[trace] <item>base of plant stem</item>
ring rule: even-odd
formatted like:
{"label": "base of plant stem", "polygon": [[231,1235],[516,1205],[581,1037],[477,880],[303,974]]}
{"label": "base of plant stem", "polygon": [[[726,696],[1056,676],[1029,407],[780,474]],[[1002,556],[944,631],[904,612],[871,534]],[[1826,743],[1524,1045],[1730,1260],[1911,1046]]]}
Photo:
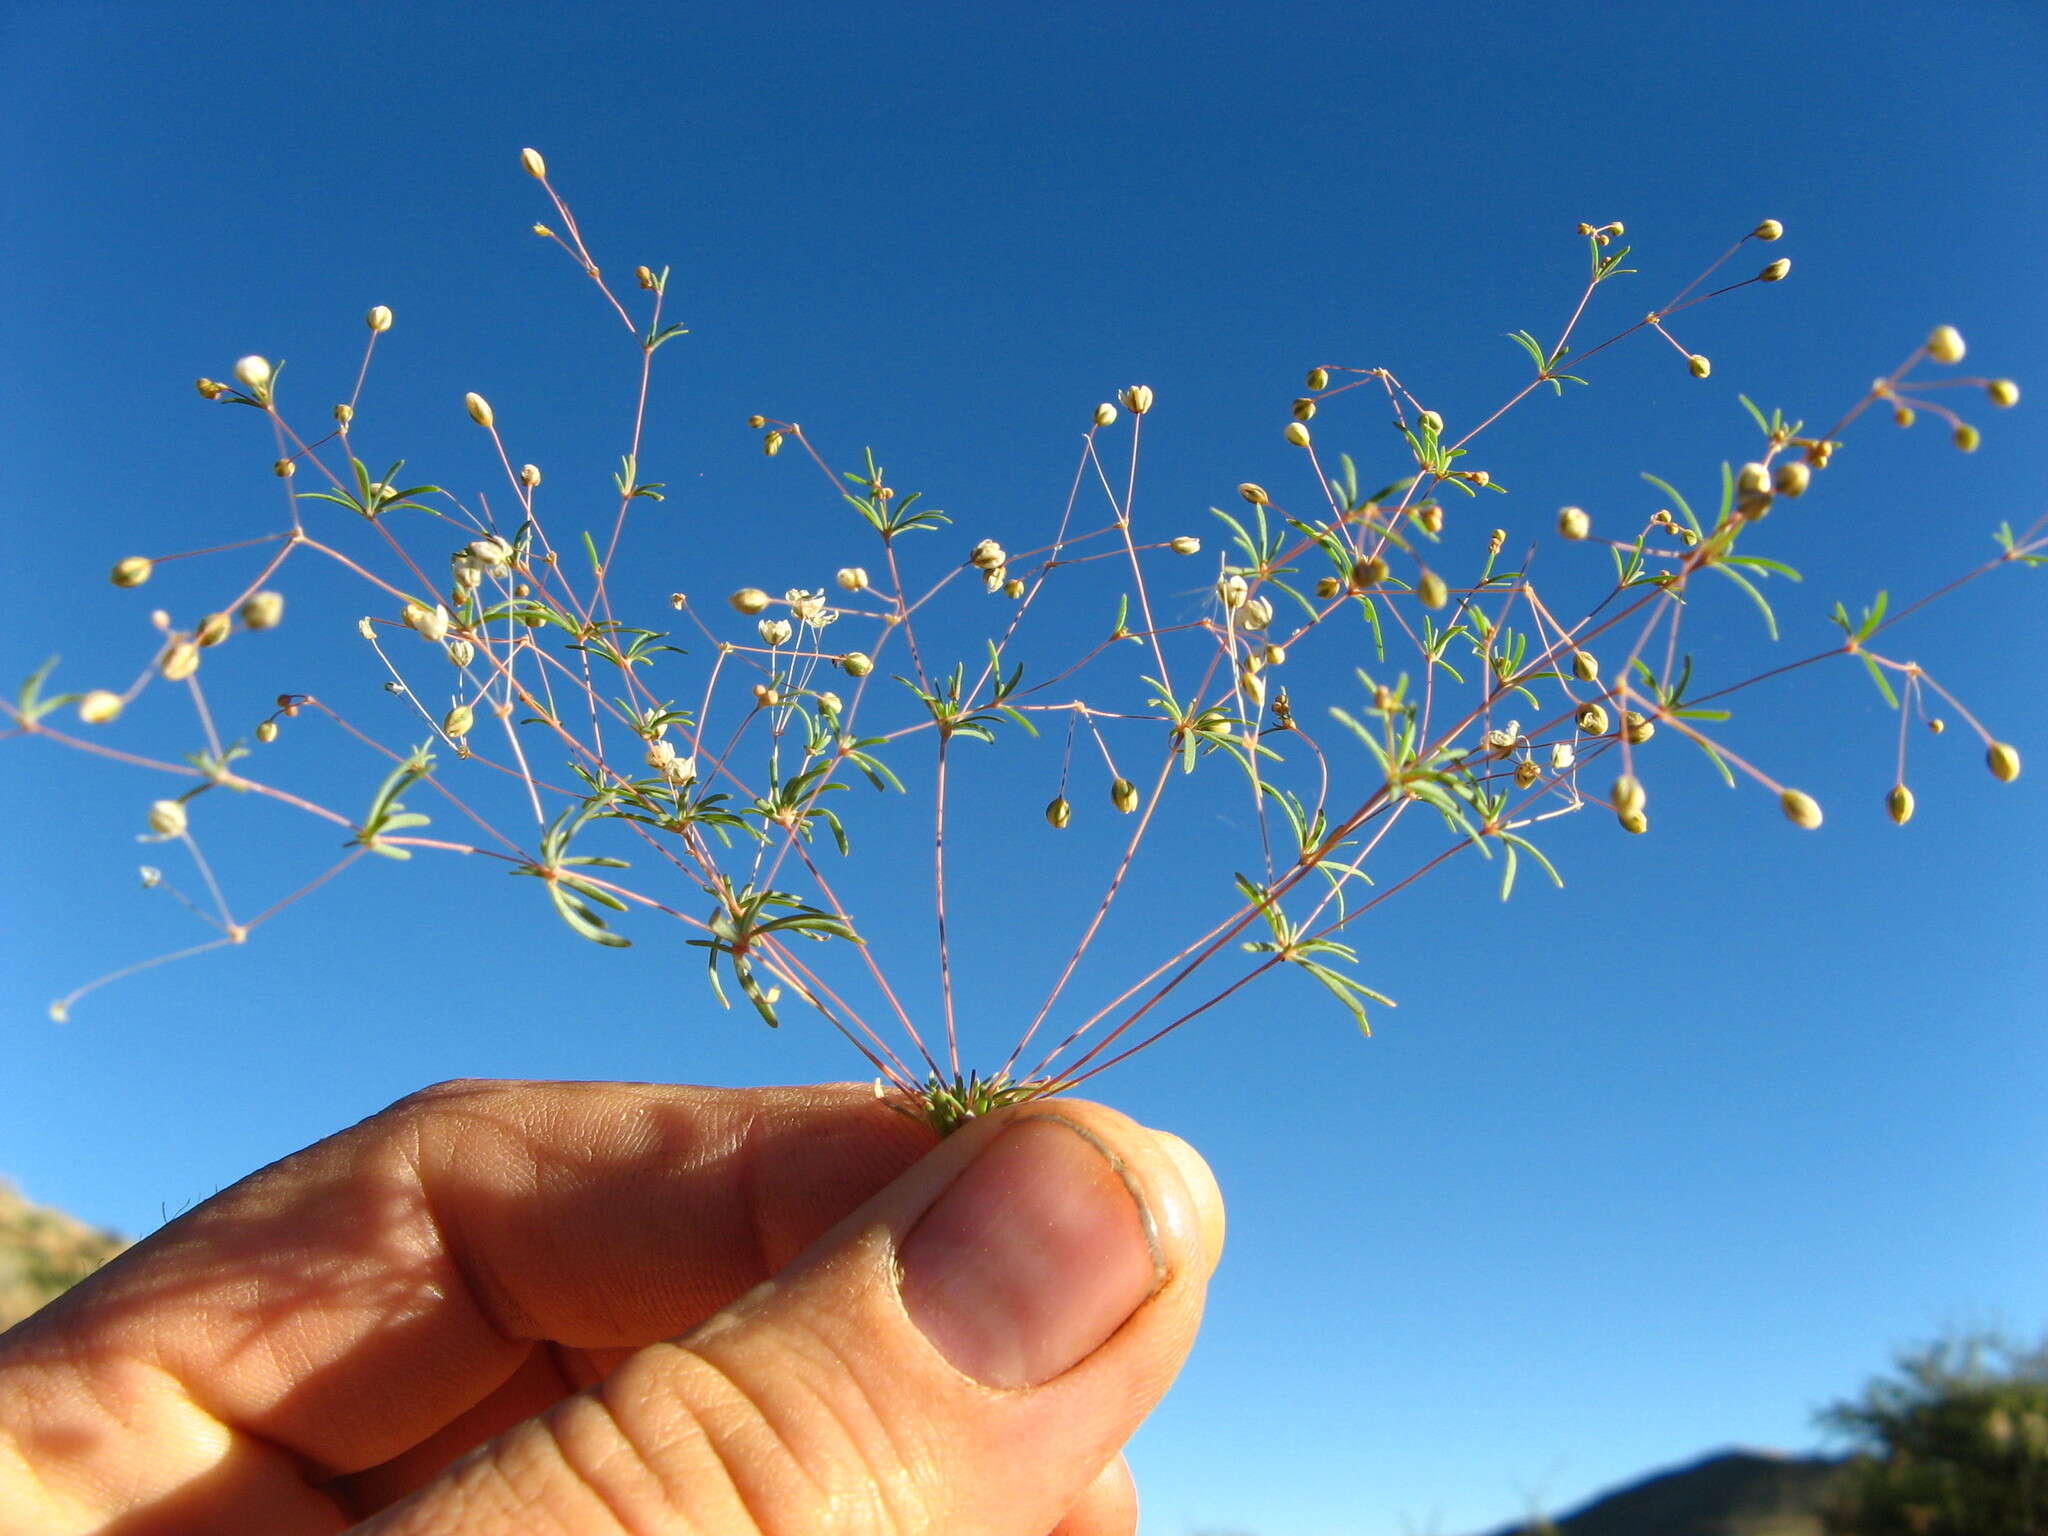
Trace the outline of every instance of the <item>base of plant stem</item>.
{"label": "base of plant stem", "polygon": [[918,1089],[889,1093],[878,1079],[875,1092],[893,1111],[927,1124],[943,1138],[978,1118],[1009,1105],[1059,1093],[1062,1084],[1052,1077],[1015,1082],[1003,1071],[984,1079],[971,1070],[964,1078],[956,1073],[950,1081],[934,1071]]}

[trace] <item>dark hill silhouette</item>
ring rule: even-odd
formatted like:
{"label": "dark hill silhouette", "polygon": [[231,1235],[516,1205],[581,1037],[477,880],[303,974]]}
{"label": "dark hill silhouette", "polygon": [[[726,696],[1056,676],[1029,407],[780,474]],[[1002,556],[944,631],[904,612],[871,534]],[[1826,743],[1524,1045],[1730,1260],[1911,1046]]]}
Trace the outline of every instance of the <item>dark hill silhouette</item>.
{"label": "dark hill silhouette", "polygon": [[1558,1536],[1823,1536],[1817,1509],[1842,1474],[1843,1461],[1729,1449],[1675,1470],[1660,1472],[1598,1497],[1575,1511],[1549,1521],[1521,1521],[1500,1528],[1488,1536],[1525,1536],[1532,1532],[1556,1532]]}

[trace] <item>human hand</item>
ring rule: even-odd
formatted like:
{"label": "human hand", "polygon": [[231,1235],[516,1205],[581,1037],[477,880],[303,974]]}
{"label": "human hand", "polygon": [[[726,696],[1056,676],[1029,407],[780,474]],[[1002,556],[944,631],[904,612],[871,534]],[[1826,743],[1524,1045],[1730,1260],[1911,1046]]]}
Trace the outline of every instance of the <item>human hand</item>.
{"label": "human hand", "polygon": [[352,1528],[362,1536],[618,1536],[947,1532],[957,1536],[1129,1536],[1137,1504],[1118,1449],[1168,1386],[1190,1347],[1223,1234],[1220,1195],[1192,1149],[1100,1106],[1065,1099],[1017,1106],[941,1142],[857,1086],[735,1091],[652,1085],[463,1083],[435,1087],[251,1176],[164,1228],[0,1339],[0,1533],[313,1536]]}

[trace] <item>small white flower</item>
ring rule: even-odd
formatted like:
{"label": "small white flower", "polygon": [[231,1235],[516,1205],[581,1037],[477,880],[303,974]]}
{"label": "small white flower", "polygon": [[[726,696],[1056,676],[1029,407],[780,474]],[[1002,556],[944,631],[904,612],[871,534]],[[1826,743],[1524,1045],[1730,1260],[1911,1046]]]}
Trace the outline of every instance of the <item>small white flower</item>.
{"label": "small white flower", "polygon": [[772,647],[779,646],[789,641],[793,632],[792,625],[787,621],[779,618],[763,619],[758,622],[757,629],[762,641]]}
{"label": "small white flower", "polygon": [[1549,755],[1550,765],[1553,772],[1561,773],[1570,769],[1575,763],[1575,750],[1573,744],[1567,741],[1560,741],[1551,746]]}

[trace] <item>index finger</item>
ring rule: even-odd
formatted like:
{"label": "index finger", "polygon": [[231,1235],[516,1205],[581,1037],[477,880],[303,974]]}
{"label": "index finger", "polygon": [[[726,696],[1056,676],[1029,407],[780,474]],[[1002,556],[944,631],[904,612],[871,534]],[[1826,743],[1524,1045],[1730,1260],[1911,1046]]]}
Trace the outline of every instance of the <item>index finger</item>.
{"label": "index finger", "polygon": [[[932,1132],[882,1105],[861,1085],[743,1091],[631,1084],[456,1083],[427,1090],[332,1138],[256,1173],[159,1232],[11,1337],[0,1367],[0,1400],[28,1405],[9,1426],[27,1462],[74,1463],[80,1443],[134,1455],[138,1424],[152,1422],[149,1480],[165,1489],[228,1462],[296,1480],[356,1471],[396,1456],[500,1387],[542,1340],[588,1349],[627,1349],[684,1332],[770,1275],[931,1148]],[[185,1403],[138,1405],[137,1394],[170,1390]],[[261,1442],[220,1447],[219,1425]],[[269,1466],[269,1448],[283,1448],[306,1465]]]}

